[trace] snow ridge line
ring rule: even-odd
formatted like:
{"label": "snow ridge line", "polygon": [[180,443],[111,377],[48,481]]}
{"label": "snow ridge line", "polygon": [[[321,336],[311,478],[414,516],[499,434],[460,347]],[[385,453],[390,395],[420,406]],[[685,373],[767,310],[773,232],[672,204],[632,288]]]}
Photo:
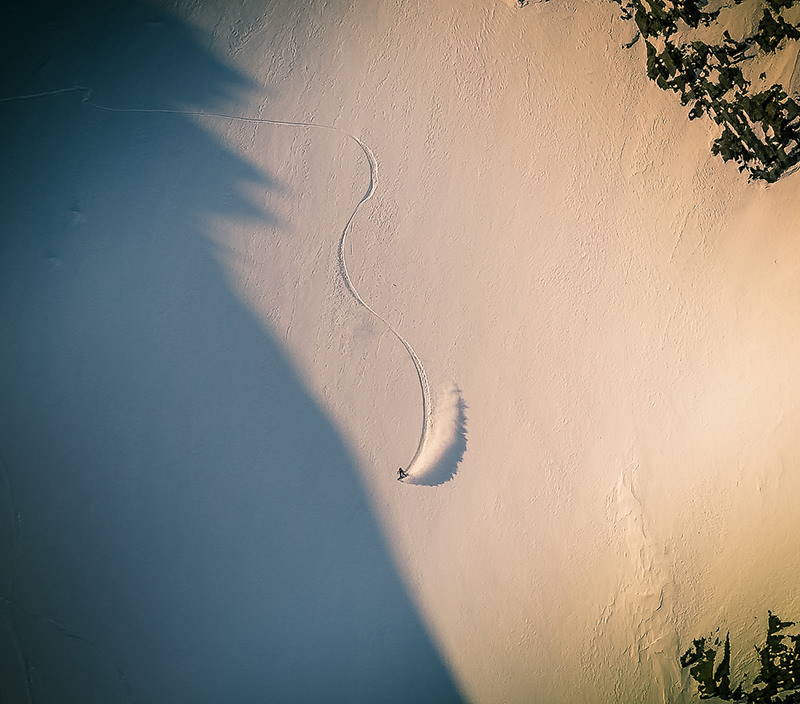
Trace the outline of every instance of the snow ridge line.
{"label": "snow ridge line", "polygon": [[433,409],[428,378],[422,363],[412,346],[394,327],[388,320],[373,309],[361,296],[354,285],[347,269],[345,254],[345,241],[351,225],[360,208],[375,192],[377,185],[377,162],[370,148],[356,136],[332,125],[305,122],[287,121],[211,112],[161,108],[116,108],[96,103],[91,100],[93,90],[87,86],[77,85],[72,87],[25,95],[0,98],[0,102],[23,100],[71,92],[84,92],[83,102],[97,110],[118,113],[169,114],[203,117],[212,117],[240,122],[293,127],[305,129],[318,129],[336,133],[354,142],[361,150],[365,156],[369,167],[369,186],[351,213],[341,233],[339,240],[337,253],[340,275],[348,291],[355,301],[385,325],[406,350],[415,368],[421,390],[422,418],[422,427],[417,448],[407,467],[409,472],[420,456],[427,442],[430,432]]}

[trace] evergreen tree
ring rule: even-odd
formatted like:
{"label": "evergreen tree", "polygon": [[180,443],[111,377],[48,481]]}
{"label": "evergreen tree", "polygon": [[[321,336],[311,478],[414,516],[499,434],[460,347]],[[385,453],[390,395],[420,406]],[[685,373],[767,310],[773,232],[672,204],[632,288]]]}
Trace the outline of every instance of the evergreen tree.
{"label": "evergreen tree", "polygon": [[[688,118],[695,119],[708,115],[720,127],[721,133],[712,146],[712,153],[733,161],[752,178],[773,182],[800,161],[800,106],[778,83],[757,92],[745,78],[742,66],[772,54],[788,41],[800,40],[800,29],[785,18],[782,11],[793,7],[799,0],[760,0],[762,13],[756,29],[751,35],[735,39],[724,29],[719,43],[711,44],[696,40],[678,44],[672,41],[680,22],[693,29],[719,24],[721,9],[706,13],[703,0],[614,0],[620,5],[623,17],[634,21],[646,46],[646,69],[648,77],[661,88],[678,93],[682,104],[690,107]],[[745,0],[730,0],[732,5],[741,4]]]}
{"label": "evergreen tree", "polygon": [[722,655],[715,670],[714,666],[717,656],[717,650],[706,645],[706,638],[693,640],[693,647],[681,656],[680,663],[683,668],[689,668],[689,674],[695,682],[701,699],[716,697],[724,701],[746,702],[750,704],[800,704],[800,635],[784,635],[780,632],[792,626],[795,622],[783,621],[769,610],[767,633],[764,646],[756,649],[759,659],[760,669],[753,681],[754,688],[746,692],[742,684],[732,688],[730,676],[731,672],[731,659],[730,636],[726,635]]}

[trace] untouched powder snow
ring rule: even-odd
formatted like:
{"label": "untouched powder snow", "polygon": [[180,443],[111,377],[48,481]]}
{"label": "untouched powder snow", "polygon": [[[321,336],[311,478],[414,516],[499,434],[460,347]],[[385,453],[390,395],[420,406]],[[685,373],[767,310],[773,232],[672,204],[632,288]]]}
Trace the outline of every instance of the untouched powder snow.
{"label": "untouched powder snow", "polygon": [[[40,96],[0,103],[5,184],[0,194],[1,460],[4,468],[2,594],[2,663],[20,701],[217,701],[559,703],[694,702],[697,693],[678,659],[696,637],[730,629],[736,680],[751,667],[769,609],[788,620],[800,619],[800,515],[795,507],[800,484],[800,269],[798,172],[766,188],[709,154],[713,124],[687,120],[685,107],[645,78],[645,50],[612,2],[553,0],[518,7],[512,0],[367,1],[177,0],[144,4],[98,1],[88,10],[56,3],[16,13],[4,31],[2,97]],[[25,674],[31,666],[44,675],[33,694]]]}

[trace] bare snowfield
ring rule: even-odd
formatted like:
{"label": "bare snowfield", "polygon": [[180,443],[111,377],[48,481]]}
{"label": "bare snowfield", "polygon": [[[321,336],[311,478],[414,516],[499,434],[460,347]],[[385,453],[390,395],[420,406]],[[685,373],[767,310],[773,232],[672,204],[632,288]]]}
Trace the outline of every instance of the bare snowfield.
{"label": "bare snowfield", "polygon": [[7,12],[1,98],[80,89],[0,103],[3,173],[0,207],[0,458],[4,469],[1,684],[21,702],[603,702],[691,702],[698,696],[678,660],[694,639],[718,627],[731,631],[736,675],[751,667],[769,608],[788,619],[800,618],[800,444],[800,269],[798,173],[765,188],[708,152],[714,131],[644,76],[644,51],[613,3],[554,0],[521,8],[498,0],[297,3],[285,0],[173,0],[153,3],[40,4]]}

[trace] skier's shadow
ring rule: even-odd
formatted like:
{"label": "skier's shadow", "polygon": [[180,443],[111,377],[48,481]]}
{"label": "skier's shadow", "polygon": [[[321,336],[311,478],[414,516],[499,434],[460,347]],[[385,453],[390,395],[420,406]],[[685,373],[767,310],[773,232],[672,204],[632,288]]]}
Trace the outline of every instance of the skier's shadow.
{"label": "skier's shadow", "polygon": [[[210,236],[210,218],[252,218],[266,234],[282,225],[244,192],[281,187],[276,179],[249,166],[187,116],[99,113],[74,94],[0,104],[0,145],[6,178],[0,193],[0,359],[0,450],[15,498],[2,504],[6,511],[2,581],[6,646],[0,649],[0,682],[14,682],[20,702],[32,694],[37,702],[173,701],[178,702],[458,702],[459,696],[393,566],[358,480],[354,463],[336,430],[306,391],[274,338],[231,291]],[[115,106],[215,109],[251,85],[199,45],[191,30],[147,4],[94,0],[67,9],[61,3],[21,5],[2,29],[1,95],[30,93],[79,84],[93,87],[93,100]]]}

